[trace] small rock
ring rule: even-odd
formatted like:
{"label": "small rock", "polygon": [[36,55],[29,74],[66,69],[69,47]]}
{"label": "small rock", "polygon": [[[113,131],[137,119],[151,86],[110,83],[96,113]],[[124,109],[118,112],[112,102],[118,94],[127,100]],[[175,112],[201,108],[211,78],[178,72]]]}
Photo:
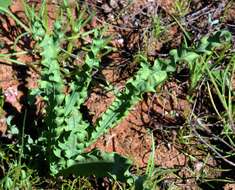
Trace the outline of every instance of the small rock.
{"label": "small rock", "polygon": [[110,7],[112,7],[114,9],[118,7],[118,0],[110,0],[109,3]]}
{"label": "small rock", "polygon": [[198,172],[202,169],[204,164],[202,163],[204,162],[197,162],[196,164],[195,162],[194,168],[196,172]]}
{"label": "small rock", "polygon": [[13,87],[9,87],[9,88],[5,90],[4,94],[6,102],[13,103],[15,103],[17,100],[18,90],[17,89]]}
{"label": "small rock", "polygon": [[130,3],[130,1],[128,0],[120,0],[118,1],[121,6],[125,7],[129,5]]}
{"label": "small rock", "polygon": [[105,11],[103,12],[108,13],[112,12],[112,8],[107,4],[104,4],[100,7]]}

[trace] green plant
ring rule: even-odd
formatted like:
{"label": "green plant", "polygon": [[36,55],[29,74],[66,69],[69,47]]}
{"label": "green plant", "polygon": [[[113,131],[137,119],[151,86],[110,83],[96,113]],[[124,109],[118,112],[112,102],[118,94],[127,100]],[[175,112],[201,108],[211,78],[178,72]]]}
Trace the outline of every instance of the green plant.
{"label": "green plant", "polygon": [[[0,5],[1,13],[11,16],[24,31],[16,38],[13,46],[15,50],[18,43],[24,35],[35,41],[32,53],[41,59],[37,65],[33,63],[27,65],[39,72],[40,78],[37,89],[30,89],[30,98],[32,105],[37,98],[45,103],[42,112],[43,127],[39,126],[37,137],[31,138],[30,134],[25,134],[25,122],[27,113],[26,111],[21,131],[12,122],[12,117],[8,117],[7,121],[9,126],[8,135],[11,135],[17,139],[13,146],[14,158],[9,158],[5,151],[0,148],[0,156],[1,166],[7,163],[9,169],[3,168],[4,176],[1,180],[0,187],[4,189],[22,188],[29,189],[38,182],[38,178],[34,178],[35,172],[29,168],[35,168],[35,162],[40,162],[37,166],[38,171],[43,168],[38,168],[42,161],[48,166],[45,170],[54,178],[62,175],[62,189],[77,188],[76,184],[79,183],[79,188],[92,188],[87,178],[81,178],[76,176],[87,176],[94,175],[98,177],[109,176],[116,186],[122,189],[122,182],[127,182],[123,185],[123,189],[131,188],[157,189],[160,183],[167,179],[167,174],[173,174],[177,170],[165,169],[155,166],[154,162],[155,152],[155,144],[152,136],[152,151],[145,174],[135,175],[130,172],[131,161],[115,153],[106,153],[96,149],[88,152],[89,147],[111,128],[116,126],[142,98],[144,93],[155,92],[157,87],[163,83],[173,74],[177,74],[176,69],[187,66],[189,70],[190,79],[189,94],[193,94],[201,81],[205,78],[211,101],[216,112],[225,126],[221,136],[222,140],[226,140],[228,147],[234,147],[234,136],[230,126],[234,126],[233,87],[231,83],[234,73],[234,55],[224,69],[220,70],[217,66],[225,56],[231,40],[231,35],[226,29],[215,33],[211,36],[205,36],[197,44],[190,47],[185,43],[183,47],[170,51],[169,59],[157,59],[151,64],[145,56],[139,56],[138,64],[139,69],[132,78],[127,81],[123,91],[114,91],[115,100],[100,117],[95,124],[91,124],[82,113],[81,108],[88,98],[95,82],[94,73],[102,69],[101,64],[101,57],[113,49],[108,46],[110,38],[105,36],[105,28],[95,28],[88,30],[86,26],[91,20],[93,15],[87,14],[86,7],[80,7],[77,3],[75,15],[67,0],[63,0],[59,9],[53,27],[49,26],[48,20],[47,1],[43,0],[38,11],[22,0],[25,10],[27,24],[23,23],[7,9],[10,1]],[[185,145],[189,145],[191,140],[195,139],[193,128],[184,128],[179,135],[180,142]],[[175,17],[187,15],[189,2],[176,0]],[[14,56],[26,54],[29,52],[15,52],[7,54],[0,54],[1,60],[17,64],[24,64],[15,59]],[[153,36],[158,38],[165,31],[160,18],[156,17],[154,21]],[[220,112],[214,100],[213,94],[217,94],[225,112]],[[186,37],[190,40],[190,36],[177,19],[173,17],[183,31]],[[204,173],[195,174],[197,179],[205,178]],[[227,152],[225,157],[233,157],[235,153]],[[0,107],[3,107],[3,97],[0,95]],[[26,160],[33,160],[27,168],[24,163],[30,163]],[[215,146],[216,151],[221,154],[222,150]],[[174,189],[178,188],[172,183],[169,188]],[[77,178],[68,179],[72,175]]]}
{"label": "green plant", "polygon": [[187,63],[189,68],[190,74],[190,86],[189,93],[192,93],[204,75],[206,71],[206,66],[210,69],[214,65],[210,65],[209,63],[217,49],[222,49],[228,45],[231,41],[231,35],[228,31],[224,30],[215,33],[211,36],[207,36],[203,37],[200,41],[195,47],[191,48],[187,46],[187,44],[183,47],[177,50],[175,49],[170,51],[170,54],[175,65],[183,63]]}
{"label": "green plant", "polygon": [[[117,155],[113,154],[105,154],[98,151],[87,153],[85,149],[91,145],[110,128],[115,126],[141,98],[142,94],[146,92],[154,92],[157,85],[161,84],[167,77],[167,72],[161,66],[157,60],[153,66],[149,65],[146,59],[143,59],[140,70],[136,73],[135,77],[127,82],[125,91],[116,93],[116,98],[112,104],[98,121],[96,126],[93,126],[83,119],[82,113],[80,112],[80,108],[87,98],[92,78],[92,73],[94,69],[99,69],[100,59],[102,51],[108,49],[107,45],[107,41],[102,35],[102,30],[94,29],[88,33],[92,38],[92,42],[85,46],[85,58],[84,63],[80,68],[75,67],[69,83],[66,79],[66,76],[62,74],[63,68],[59,58],[67,58],[60,56],[63,39],[69,39],[72,37],[66,37],[64,31],[62,31],[62,19],[55,21],[53,30],[48,34],[45,29],[44,23],[36,17],[30,16],[34,21],[32,27],[32,35],[38,44],[40,53],[42,60],[41,80],[39,82],[39,88],[30,93],[34,96],[41,96],[46,104],[44,120],[46,127],[39,139],[47,161],[50,167],[51,174],[54,175],[61,173],[75,172],[74,167],[79,169],[76,173],[80,175],[87,175],[87,171],[91,174],[99,170],[97,168],[105,168],[102,162],[108,166],[106,170],[110,171],[108,163],[116,163]],[[76,22],[70,19],[71,28],[81,28],[82,16]],[[66,53],[71,54],[73,46],[69,40]],[[105,169],[101,173],[96,174],[100,176],[105,174]],[[84,169],[83,167],[87,168],[90,165],[90,171]],[[82,37],[85,35],[77,35],[76,38]],[[91,166],[95,167],[97,170],[92,170]],[[65,91],[65,85],[69,88]],[[67,5],[65,3],[67,12],[68,13]],[[118,175],[121,172],[115,171]],[[124,160],[124,168],[126,168]],[[121,173],[125,173],[124,169]],[[113,170],[113,165],[110,169]]]}

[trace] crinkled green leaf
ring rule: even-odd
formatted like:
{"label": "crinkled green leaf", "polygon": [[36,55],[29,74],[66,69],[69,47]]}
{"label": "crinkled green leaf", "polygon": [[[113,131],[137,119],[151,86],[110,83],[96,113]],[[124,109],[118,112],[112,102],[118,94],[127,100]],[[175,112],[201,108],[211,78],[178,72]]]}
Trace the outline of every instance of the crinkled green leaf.
{"label": "crinkled green leaf", "polygon": [[65,117],[73,110],[76,103],[79,97],[78,94],[79,93],[74,91],[72,94],[66,97],[66,102],[64,110],[64,113]]}
{"label": "crinkled green leaf", "polygon": [[[121,91],[116,97],[116,98],[108,109],[102,116],[100,120],[98,122],[96,129],[97,130],[92,133],[92,140],[96,140],[98,138],[103,134],[110,128],[114,126],[127,115],[130,109],[139,101],[142,96],[143,93],[150,92],[154,92],[157,86],[165,81],[167,77],[167,72],[165,71],[159,70],[162,68],[156,65],[152,67],[148,64],[142,62],[141,67],[141,68],[133,78],[129,79],[126,85],[125,90],[122,94]],[[155,62],[155,64],[159,64],[159,62]]]}

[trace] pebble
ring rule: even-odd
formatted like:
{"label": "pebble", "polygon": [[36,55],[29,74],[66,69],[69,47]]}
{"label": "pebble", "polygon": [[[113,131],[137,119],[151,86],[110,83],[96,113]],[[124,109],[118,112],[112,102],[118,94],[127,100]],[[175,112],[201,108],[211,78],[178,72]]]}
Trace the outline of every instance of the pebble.
{"label": "pebble", "polygon": [[114,9],[118,7],[118,1],[116,0],[110,0],[109,3],[110,7],[112,7]]}
{"label": "pebble", "polygon": [[112,12],[112,8],[107,5],[109,4],[104,4],[100,7],[104,10],[105,13],[109,13]]}

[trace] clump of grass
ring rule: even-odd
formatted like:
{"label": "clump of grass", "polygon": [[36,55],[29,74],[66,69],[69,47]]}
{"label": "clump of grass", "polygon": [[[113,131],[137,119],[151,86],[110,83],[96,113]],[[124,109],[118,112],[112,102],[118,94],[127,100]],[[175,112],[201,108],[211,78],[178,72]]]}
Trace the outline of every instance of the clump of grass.
{"label": "clump of grass", "polygon": [[156,15],[153,19],[153,24],[152,22],[153,27],[152,34],[153,32],[153,37],[157,39],[159,39],[165,34],[166,30],[166,28],[163,24],[161,20],[161,17],[157,15],[157,17]]}
{"label": "clump of grass", "polygon": [[174,6],[171,6],[174,8],[172,8],[173,10],[172,11],[174,15],[178,17],[182,17],[189,13],[191,0],[175,0],[174,2]]}

